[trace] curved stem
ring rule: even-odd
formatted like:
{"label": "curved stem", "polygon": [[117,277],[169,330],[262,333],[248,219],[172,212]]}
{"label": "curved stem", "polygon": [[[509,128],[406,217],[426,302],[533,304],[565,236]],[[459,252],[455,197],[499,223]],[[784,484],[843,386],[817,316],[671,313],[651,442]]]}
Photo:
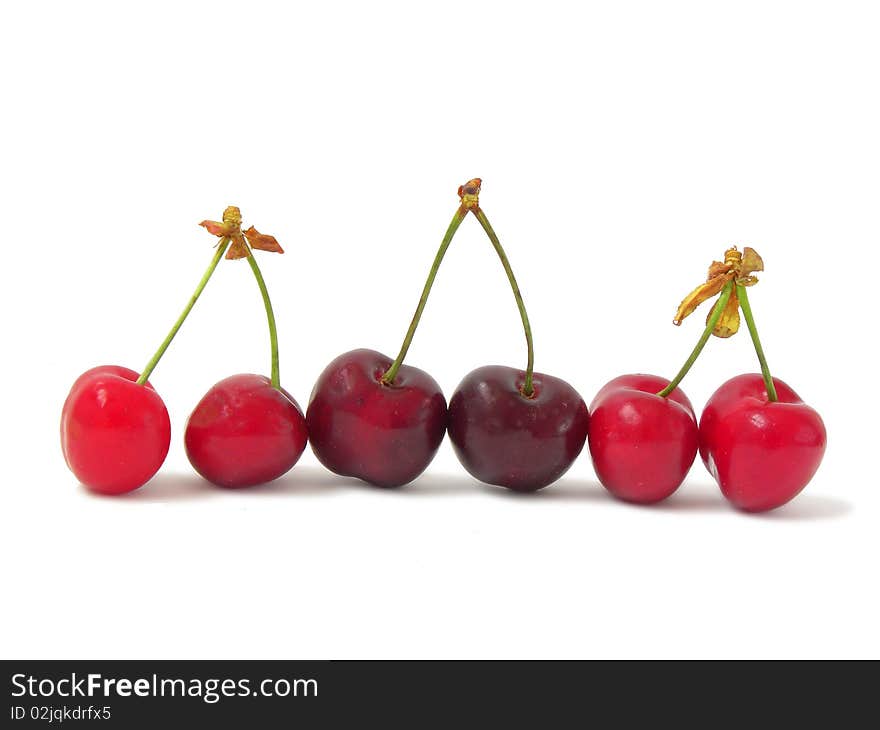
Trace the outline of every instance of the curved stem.
{"label": "curved stem", "polygon": [[474,213],[489,238],[499,257],[509,280],[520,314],[527,345],[527,364],[525,381],[522,390],[523,396],[530,397],[533,393],[533,374],[534,354],[532,334],[528,316],[520,290],[508,259],[500,242],[485,214],[481,208],[475,208]]}
{"label": "curved stem", "polygon": [[156,352],[147,364],[136,382],[140,385],[144,385],[192,309],[223,256],[230,242],[227,237],[220,240],[213,258],[185,308]]}
{"label": "curved stem", "polygon": [[267,288],[252,250],[249,254],[247,258],[257,282],[261,293],[266,312],[270,337],[271,357],[271,383],[274,388],[280,390],[280,377],[278,341],[276,323],[272,306]]}
{"label": "curved stem", "polygon": [[435,257],[415,312],[397,357],[383,376],[381,382],[387,385],[392,384],[405,358],[420,320],[440,265],[451,242],[458,228],[466,216],[468,211],[464,206],[460,206],[451,221]]}
{"label": "curved stem", "polygon": [[758,334],[749,301],[746,287],[738,284],[736,288],[739,301],[760,365],[762,374],[764,381],[767,394],[770,402],[777,402],[778,396],[775,387],[763,350]]}
{"label": "curved stem", "polygon": [[733,292],[734,281],[730,281],[725,285],[717,302],[708,320],[704,331],[690,355],[678,373],[666,387],[657,394],[662,397],[666,397],[671,394],[687,374],[705,346],[720,318]]}

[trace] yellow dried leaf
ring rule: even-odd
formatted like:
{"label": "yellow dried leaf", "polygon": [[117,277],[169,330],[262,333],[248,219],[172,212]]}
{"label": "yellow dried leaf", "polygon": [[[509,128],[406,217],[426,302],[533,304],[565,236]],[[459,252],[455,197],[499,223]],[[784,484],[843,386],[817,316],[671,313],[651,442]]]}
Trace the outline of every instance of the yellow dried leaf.
{"label": "yellow dried leaf", "polygon": [[700,304],[713,296],[717,295],[723,288],[727,280],[727,275],[721,274],[700,285],[695,289],[683,300],[679,306],[673,321],[675,325],[680,325],[684,318],[691,314]]}
{"label": "yellow dried leaf", "polygon": [[738,276],[742,278],[748,278],[754,272],[764,270],[764,266],[763,261],[759,254],[753,249],[749,247],[744,247],[742,255],[742,260],[739,266]]}
{"label": "yellow dried leaf", "polygon": [[[720,317],[713,330],[713,335],[722,338],[728,338],[737,332],[740,325],[739,304],[736,290],[734,287],[732,292]],[[707,324],[715,310],[714,306],[707,318]],[[720,299],[716,306],[720,303]]]}
{"label": "yellow dried leaf", "polygon": [[731,268],[729,264],[725,262],[713,261],[708,269],[707,281],[728,273]]}

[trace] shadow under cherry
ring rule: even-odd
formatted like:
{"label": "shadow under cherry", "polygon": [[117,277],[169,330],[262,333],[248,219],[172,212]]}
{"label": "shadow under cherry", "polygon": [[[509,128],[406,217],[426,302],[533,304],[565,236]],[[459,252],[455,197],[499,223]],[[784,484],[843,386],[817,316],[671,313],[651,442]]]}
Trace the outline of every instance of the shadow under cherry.
{"label": "shadow under cherry", "polygon": [[[522,493],[483,483],[467,475],[424,474],[408,485],[394,488],[375,487],[355,478],[336,475],[320,467],[304,465],[269,483],[243,489],[227,489],[215,486],[196,474],[167,473],[159,474],[138,490],[112,499],[119,502],[156,503],[204,500],[225,496],[257,497],[266,496],[317,497],[335,496],[356,490],[393,498],[400,497],[489,496],[522,502],[557,503],[603,503],[627,509],[674,513],[679,512],[710,513],[737,512],[723,497],[714,485],[687,483],[668,499],[654,505],[636,505],[615,499],[596,481],[565,478],[537,492]],[[771,512],[759,514],[738,513],[746,518],[784,522],[791,521],[809,521],[840,518],[852,512],[852,504],[840,498],[808,492],[800,495],[790,503]],[[95,499],[108,499],[82,488],[88,496]]]}

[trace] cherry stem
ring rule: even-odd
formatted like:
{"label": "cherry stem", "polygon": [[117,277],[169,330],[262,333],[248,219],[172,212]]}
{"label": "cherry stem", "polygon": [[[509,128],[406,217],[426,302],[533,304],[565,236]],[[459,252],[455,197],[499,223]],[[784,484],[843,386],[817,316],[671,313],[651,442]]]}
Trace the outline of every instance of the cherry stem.
{"label": "cherry stem", "polygon": [[736,288],[740,306],[744,317],[759,361],[764,382],[769,401],[774,402],[778,402],[778,397],[773,379],[770,372],[757,331],[749,301],[746,287],[737,284]]}
{"label": "cherry stem", "polygon": [[144,385],[160,360],[197,301],[223,256],[230,242],[228,238],[224,237],[220,240],[215,254],[209,266],[202,277],[195,291],[181,314],[160,346],[143,370],[136,382],[140,385]]}
{"label": "cherry stem", "polygon": [[420,299],[397,357],[383,376],[381,382],[386,385],[392,384],[406,356],[424,309],[439,268],[447,250],[457,230],[469,211],[463,204],[457,210],[449,226],[437,252],[421,295]]}
{"label": "cherry stem", "polygon": [[270,338],[271,356],[271,384],[273,388],[280,390],[280,377],[278,341],[276,323],[272,306],[266,285],[252,250],[251,249],[247,258],[260,290],[265,308],[267,317]]}
{"label": "cherry stem", "polygon": [[730,280],[724,287],[707,322],[703,333],[685,363],[670,383],[656,394],[664,398],[670,395],[685,377],[699,356],[708,341],[724,310],[733,292],[734,282]]}
{"label": "cherry stem", "polygon": [[528,398],[534,394],[533,381],[534,350],[531,329],[528,316],[520,290],[506,254],[486,215],[481,208],[477,207],[473,212],[491,241],[508,277],[520,314],[527,345],[527,365],[524,384],[521,393]]}

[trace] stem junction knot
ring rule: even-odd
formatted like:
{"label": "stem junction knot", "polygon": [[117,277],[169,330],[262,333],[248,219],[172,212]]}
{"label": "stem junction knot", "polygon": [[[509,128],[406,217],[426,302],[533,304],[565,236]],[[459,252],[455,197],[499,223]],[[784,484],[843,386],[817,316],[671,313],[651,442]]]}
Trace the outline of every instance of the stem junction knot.
{"label": "stem junction knot", "polygon": [[479,196],[482,182],[480,178],[474,178],[458,188],[458,194],[461,200],[461,206],[470,211],[475,211],[479,209]]}

